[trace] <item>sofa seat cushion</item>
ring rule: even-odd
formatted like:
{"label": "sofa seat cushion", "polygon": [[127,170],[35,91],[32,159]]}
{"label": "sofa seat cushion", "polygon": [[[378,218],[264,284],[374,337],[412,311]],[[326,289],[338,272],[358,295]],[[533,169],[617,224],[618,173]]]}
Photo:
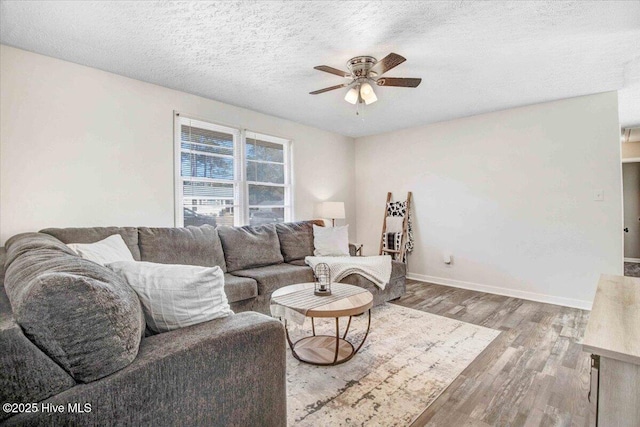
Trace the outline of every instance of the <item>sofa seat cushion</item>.
{"label": "sofa seat cushion", "polygon": [[54,237],[66,244],[75,243],[94,243],[102,240],[114,234],[120,234],[131,252],[135,260],[141,260],[140,256],[140,252],[138,244],[138,230],[134,227],[89,227],[85,228],[49,228],[41,230],[40,233],[44,233]]}
{"label": "sofa seat cushion", "polygon": [[284,262],[276,230],[273,224],[258,226],[249,226],[239,227],[221,226],[217,228],[224,252],[227,267],[227,271],[231,272],[282,263]]}
{"label": "sofa seat cushion", "polygon": [[219,266],[223,272],[227,271],[224,255],[219,237],[215,227],[207,224],[200,227],[189,226],[184,228],[161,228],[139,227],[138,233],[141,261],[168,264],[193,265],[207,267]]}
{"label": "sofa seat cushion", "polygon": [[314,251],[314,242],[313,225],[324,226],[323,220],[314,220],[312,221],[305,221],[290,223],[279,223],[275,225],[277,234],[280,242],[281,251],[285,262],[290,263],[297,260],[302,260],[307,256],[312,256]]}
{"label": "sofa seat cushion", "polygon": [[235,276],[229,273],[224,273],[224,280],[225,284],[224,289],[229,303],[232,303],[253,298],[255,298],[258,294],[258,285],[256,280],[246,277]]}
{"label": "sofa seat cushion", "polygon": [[233,272],[234,275],[251,278],[257,281],[259,295],[269,295],[278,288],[292,284],[310,282],[314,282],[314,276],[310,267],[306,266],[297,266],[284,263],[281,264],[251,269],[241,270]]}
{"label": "sofa seat cushion", "polygon": [[[38,233],[29,233],[11,238],[6,243],[7,257],[13,259],[6,271],[4,284],[16,321],[30,340],[67,372],[78,382],[90,382],[110,374],[130,364],[136,357],[145,323],[137,295],[120,277],[104,267],[61,249],[53,248],[50,242],[51,237]],[[36,245],[41,241],[44,249],[34,249],[15,256],[14,248],[19,251],[26,245]]]}
{"label": "sofa seat cushion", "polygon": [[[2,379],[0,383],[0,402],[37,402],[77,385],[73,378],[29,340],[24,335],[20,327],[13,318],[7,315],[0,315],[0,375]],[[0,414],[0,422],[13,414],[3,411]],[[0,298],[6,298],[4,291],[0,288]]]}
{"label": "sofa seat cushion", "polygon": [[390,301],[400,297],[405,294],[406,290],[405,280],[404,276],[396,278],[392,277],[387,285],[386,285],[384,290],[381,289],[375,284],[359,274],[352,274],[340,280],[340,283],[348,284],[360,287],[365,289],[372,293],[373,297],[373,305],[376,306],[388,301]]}
{"label": "sofa seat cushion", "polygon": [[289,262],[288,263],[292,265],[299,266],[305,266],[307,265],[305,261],[305,259],[300,259],[296,260],[293,260]]}

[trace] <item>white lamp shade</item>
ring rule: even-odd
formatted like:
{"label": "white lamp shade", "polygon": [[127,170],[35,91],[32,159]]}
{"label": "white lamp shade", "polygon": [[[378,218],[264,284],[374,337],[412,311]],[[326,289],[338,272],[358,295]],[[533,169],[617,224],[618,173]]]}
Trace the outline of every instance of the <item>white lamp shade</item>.
{"label": "white lamp shade", "polygon": [[338,219],[345,219],[345,211],[344,202],[323,202],[321,206],[321,211],[322,211],[321,215],[323,218]]}
{"label": "white lamp shade", "polygon": [[358,91],[357,87],[354,87],[349,90],[346,94],[344,99],[348,102],[355,105],[357,103],[358,99]]}
{"label": "white lamp shade", "polygon": [[365,82],[361,85],[360,90],[360,95],[367,105],[368,105],[377,101],[377,97],[370,84]]}

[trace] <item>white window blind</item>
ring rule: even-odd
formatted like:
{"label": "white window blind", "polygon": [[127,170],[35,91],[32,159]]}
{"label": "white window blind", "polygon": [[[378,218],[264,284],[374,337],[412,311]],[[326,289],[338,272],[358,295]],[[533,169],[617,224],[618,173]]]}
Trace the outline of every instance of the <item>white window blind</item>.
{"label": "white window blind", "polygon": [[175,127],[176,167],[176,226],[209,224],[214,225],[258,225],[292,220],[290,162],[290,145],[289,140],[224,126],[176,115]]}
{"label": "white window blind", "polygon": [[240,225],[237,213],[240,207],[237,195],[239,191],[237,158],[238,154],[239,134],[238,130],[179,116],[177,125],[179,129],[176,144],[178,148],[176,153],[179,165],[177,188],[176,221],[178,226],[211,224],[212,225]]}

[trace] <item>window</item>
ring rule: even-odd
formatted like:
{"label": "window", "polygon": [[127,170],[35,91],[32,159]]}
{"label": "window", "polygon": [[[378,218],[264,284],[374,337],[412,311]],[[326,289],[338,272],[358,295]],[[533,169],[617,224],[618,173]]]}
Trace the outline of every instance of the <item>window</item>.
{"label": "window", "polygon": [[254,225],[290,221],[292,216],[289,147],[289,140],[209,123],[176,115],[176,133],[175,137],[176,155],[176,226],[209,224],[214,225]]}
{"label": "window", "polygon": [[251,132],[246,132],[245,136],[245,161],[249,215],[249,225],[258,225],[273,222],[283,222],[289,219],[290,206],[288,202],[290,189],[287,165],[288,161],[288,141],[278,138],[258,134]]}

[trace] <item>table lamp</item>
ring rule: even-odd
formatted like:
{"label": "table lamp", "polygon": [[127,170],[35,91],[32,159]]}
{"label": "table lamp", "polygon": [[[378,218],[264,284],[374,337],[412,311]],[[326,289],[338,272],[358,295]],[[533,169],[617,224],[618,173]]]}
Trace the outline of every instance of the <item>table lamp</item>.
{"label": "table lamp", "polygon": [[321,206],[321,216],[324,218],[328,218],[332,219],[332,226],[335,227],[335,219],[345,219],[345,211],[344,202],[323,202]]}

